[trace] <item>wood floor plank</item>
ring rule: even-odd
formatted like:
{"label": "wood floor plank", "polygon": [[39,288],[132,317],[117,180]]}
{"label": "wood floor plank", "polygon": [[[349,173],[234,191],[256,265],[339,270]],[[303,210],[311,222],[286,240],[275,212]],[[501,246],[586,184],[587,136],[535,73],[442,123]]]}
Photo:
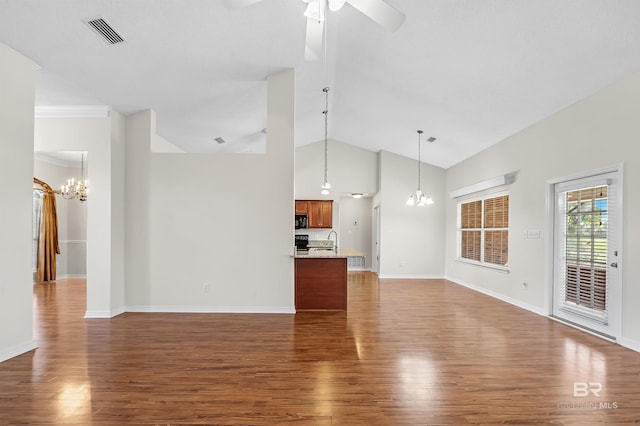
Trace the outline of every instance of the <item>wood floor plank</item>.
{"label": "wood floor plank", "polygon": [[[127,313],[112,319],[84,319],[86,291],[84,280],[71,279],[34,287],[34,333],[40,348],[0,364],[0,424],[15,425],[149,425],[226,424],[385,425],[411,424],[430,425],[499,424],[534,425],[619,425],[640,423],[640,354],[622,347],[443,280],[380,280],[369,272],[349,272],[348,312],[303,312],[295,315],[243,314],[169,314]],[[574,382],[602,383],[600,395],[574,396]]]}

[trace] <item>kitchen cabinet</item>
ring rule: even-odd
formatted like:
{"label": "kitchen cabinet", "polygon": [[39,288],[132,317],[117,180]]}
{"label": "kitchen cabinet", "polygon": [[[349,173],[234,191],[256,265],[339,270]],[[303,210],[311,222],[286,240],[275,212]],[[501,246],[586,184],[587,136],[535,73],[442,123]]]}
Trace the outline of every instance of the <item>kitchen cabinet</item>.
{"label": "kitchen cabinet", "polygon": [[332,228],[332,205],[333,201],[320,200],[320,201],[312,200],[308,202],[308,228]]}
{"label": "kitchen cabinet", "polygon": [[304,200],[296,200],[295,203],[295,214],[308,214],[308,201]]}
{"label": "kitchen cabinet", "polygon": [[304,214],[308,215],[308,228],[332,228],[332,210],[333,200],[295,200],[295,214]]}

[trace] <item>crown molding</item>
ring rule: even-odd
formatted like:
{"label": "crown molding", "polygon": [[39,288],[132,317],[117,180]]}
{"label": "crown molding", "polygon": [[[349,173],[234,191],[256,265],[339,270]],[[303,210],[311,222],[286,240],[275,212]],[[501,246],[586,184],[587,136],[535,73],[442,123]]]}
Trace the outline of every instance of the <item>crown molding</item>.
{"label": "crown molding", "polygon": [[79,105],[75,106],[35,106],[35,117],[44,118],[107,118],[112,108],[106,105]]}

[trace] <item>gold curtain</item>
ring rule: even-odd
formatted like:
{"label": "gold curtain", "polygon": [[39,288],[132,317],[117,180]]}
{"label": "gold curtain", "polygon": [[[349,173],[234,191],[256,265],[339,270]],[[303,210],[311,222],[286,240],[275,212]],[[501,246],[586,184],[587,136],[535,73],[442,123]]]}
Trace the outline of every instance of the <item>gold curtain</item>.
{"label": "gold curtain", "polygon": [[48,184],[34,177],[34,182],[43,188],[42,209],[38,243],[36,282],[51,281],[56,280],[56,255],[60,253],[58,237],[58,225],[55,192]]}

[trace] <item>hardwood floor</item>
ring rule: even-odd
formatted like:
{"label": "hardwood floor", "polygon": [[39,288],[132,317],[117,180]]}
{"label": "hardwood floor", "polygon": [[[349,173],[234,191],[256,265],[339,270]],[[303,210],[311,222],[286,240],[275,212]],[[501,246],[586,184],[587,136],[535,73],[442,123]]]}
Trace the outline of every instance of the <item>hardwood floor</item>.
{"label": "hardwood floor", "polygon": [[[349,310],[345,312],[307,312],[294,315],[226,314],[159,314],[127,313],[112,319],[83,319],[85,294],[84,280],[66,280],[34,287],[35,333],[39,349],[0,363],[0,425],[242,424],[369,425],[462,425],[466,424],[587,425],[640,423],[640,354],[443,280],[379,280],[371,273],[352,271],[349,275]],[[590,390],[602,386],[600,395],[578,396],[588,389],[579,384],[574,398],[574,382],[591,382]]]}

